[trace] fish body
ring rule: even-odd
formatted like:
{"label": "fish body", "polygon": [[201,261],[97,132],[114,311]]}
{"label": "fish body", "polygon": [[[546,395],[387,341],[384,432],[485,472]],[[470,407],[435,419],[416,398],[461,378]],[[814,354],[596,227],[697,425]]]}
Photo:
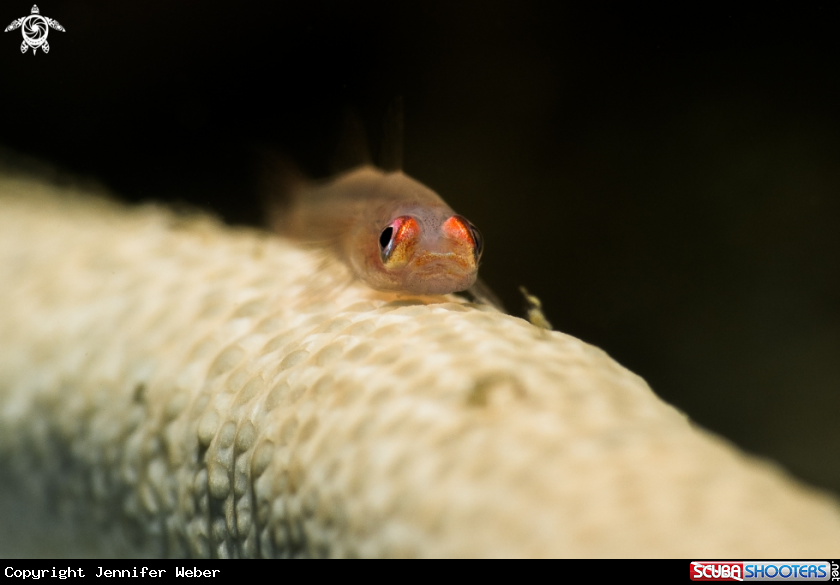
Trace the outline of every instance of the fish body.
{"label": "fish body", "polygon": [[445,294],[467,290],[475,284],[484,242],[480,233],[468,220],[457,214],[433,191],[400,171],[388,172],[366,165],[345,173],[324,184],[301,184],[291,190],[287,207],[272,216],[272,227],[282,234],[299,241],[320,244],[329,249],[348,266],[355,276],[376,290],[425,295]]}

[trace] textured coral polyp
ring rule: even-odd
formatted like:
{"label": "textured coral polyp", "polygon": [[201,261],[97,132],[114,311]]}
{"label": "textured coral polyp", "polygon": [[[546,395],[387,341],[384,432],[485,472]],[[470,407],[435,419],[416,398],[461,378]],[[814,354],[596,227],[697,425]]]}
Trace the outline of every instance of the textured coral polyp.
{"label": "textured coral polyp", "polygon": [[658,399],[643,380],[582,341],[453,297],[401,298],[349,282],[344,267],[266,233],[228,228],[204,217],[182,217],[152,206],[132,209],[32,180],[5,178],[0,185],[0,468],[6,496],[85,537],[95,553],[236,557],[283,556],[523,556],[836,557],[840,551],[840,515],[835,501],[801,485],[688,423],[684,416]]}

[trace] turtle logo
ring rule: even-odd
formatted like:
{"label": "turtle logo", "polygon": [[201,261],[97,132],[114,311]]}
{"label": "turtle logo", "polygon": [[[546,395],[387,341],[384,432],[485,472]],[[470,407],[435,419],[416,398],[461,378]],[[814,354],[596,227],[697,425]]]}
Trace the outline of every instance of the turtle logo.
{"label": "turtle logo", "polygon": [[40,15],[37,5],[33,5],[30,15],[17,19],[7,26],[4,32],[8,32],[12,30],[22,27],[23,42],[20,47],[22,54],[26,52],[28,48],[32,48],[33,56],[39,47],[44,53],[48,53],[50,48],[47,39],[49,27],[65,33],[65,29],[55,20]]}

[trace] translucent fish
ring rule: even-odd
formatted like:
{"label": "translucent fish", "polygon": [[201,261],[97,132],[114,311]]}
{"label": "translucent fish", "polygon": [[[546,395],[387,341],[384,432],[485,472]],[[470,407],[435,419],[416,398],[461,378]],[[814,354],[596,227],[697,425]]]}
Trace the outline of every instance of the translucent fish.
{"label": "translucent fish", "polygon": [[324,183],[316,184],[299,182],[289,190],[287,204],[271,212],[271,225],[279,233],[302,242],[316,243],[328,249],[349,267],[354,276],[376,290],[425,295],[437,295],[463,291],[475,286],[484,245],[482,236],[476,227],[464,217],[455,213],[434,191],[399,171],[387,172],[366,164]]}
{"label": "translucent fish", "polygon": [[454,212],[437,193],[402,172],[403,134],[403,101],[398,97],[391,105],[385,119],[380,157],[381,168],[371,165],[364,131],[360,120],[350,111],[345,117],[339,158],[345,168],[354,167],[326,182],[314,183],[304,180],[293,165],[281,157],[262,158],[264,163],[273,158],[263,174],[269,188],[286,200],[284,205],[269,205],[270,223],[277,232],[299,241],[320,244],[346,264],[354,276],[376,290],[422,295],[438,295],[466,291],[478,301],[503,311],[500,300],[476,277],[485,242],[478,229],[464,217]]}

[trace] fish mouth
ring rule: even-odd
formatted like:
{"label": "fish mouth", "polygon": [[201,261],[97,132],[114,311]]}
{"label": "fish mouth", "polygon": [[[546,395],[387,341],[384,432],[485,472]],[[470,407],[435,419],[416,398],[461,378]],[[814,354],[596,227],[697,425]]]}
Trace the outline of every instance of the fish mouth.
{"label": "fish mouth", "polygon": [[424,274],[433,275],[442,271],[447,272],[471,272],[475,270],[475,264],[472,258],[457,254],[453,252],[425,252],[412,261],[413,270]]}
{"label": "fish mouth", "polygon": [[416,294],[447,294],[465,290],[474,284],[476,277],[476,267],[473,263],[454,253],[440,253],[428,252],[413,261],[406,282],[407,288]]}

